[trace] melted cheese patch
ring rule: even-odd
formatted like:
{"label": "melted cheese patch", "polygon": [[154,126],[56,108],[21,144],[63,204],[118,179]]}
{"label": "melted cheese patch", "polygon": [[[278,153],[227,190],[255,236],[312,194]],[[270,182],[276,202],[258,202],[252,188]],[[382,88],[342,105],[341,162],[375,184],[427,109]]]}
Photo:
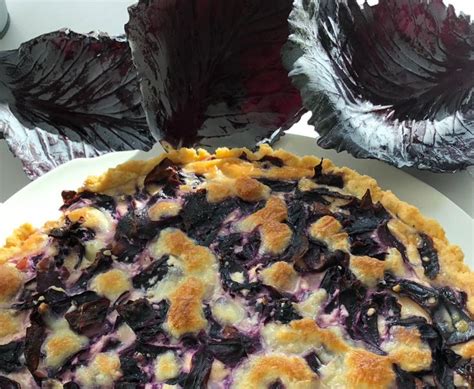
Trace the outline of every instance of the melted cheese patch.
{"label": "melted cheese patch", "polygon": [[280,254],[287,248],[292,236],[292,232],[289,226],[283,223],[281,223],[287,219],[287,208],[285,202],[280,198],[273,196],[267,202],[264,208],[247,217],[239,223],[239,229],[243,232],[250,232],[259,227],[262,239],[262,247],[265,253]]}
{"label": "melted cheese patch", "polygon": [[89,366],[78,369],[77,376],[80,383],[86,387],[111,387],[114,381],[118,379],[122,375],[120,367],[120,360],[118,356],[111,353],[98,353]]}
{"label": "melted cheese patch", "polygon": [[245,201],[254,202],[267,199],[270,195],[270,188],[267,186],[252,178],[246,177],[240,177],[236,179],[226,178],[221,178],[217,180],[210,181],[206,186],[207,192],[207,198],[209,202],[220,202],[229,197],[236,196]]}
{"label": "melted cheese patch", "polygon": [[316,221],[317,222],[312,223],[309,229],[309,233],[312,238],[325,242],[330,248],[334,250],[338,250],[349,251],[349,247],[348,234],[342,231],[342,226],[337,219],[331,216],[326,215]]}
{"label": "melted cheese patch", "polygon": [[168,351],[160,355],[159,355],[155,363],[155,378],[159,381],[165,381],[177,377],[180,371],[180,368],[178,360],[175,355],[172,351]]}
{"label": "melted cheese patch", "polygon": [[186,276],[195,276],[203,280],[208,287],[212,289],[214,284],[217,273],[217,265],[215,257],[210,250],[206,247],[198,245],[183,232],[176,229],[164,229],[161,233],[156,243],[150,248],[154,255],[158,258],[164,255],[174,255],[178,261],[178,265],[182,268]]}
{"label": "melted cheese patch", "polygon": [[22,286],[23,282],[23,276],[21,272],[15,267],[9,264],[0,265],[0,303],[9,301],[16,296]]}
{"label": "melted cheese patch", "polygon": [[79,351],[88,344],[88,338],[84,336],[79,336],[68,328],[64,328],[56,331],[47,338],[44,344],[44,348],[46,355],[45,362],[48,367],[59,367],[66,359]]}
{"label": "melted cheese patch", "polygon": [[245,282],[245,278],[243,273],[241,272],[235,272],[230,274],[230,279],[235,282],[239,283],[243,283]]}
{"label": "melted cheese patch", "polygon": [[216,359],[215,359],[212,364],[211,371],[209,378],[209,384],[214,384],[212,383],[218,384],[224,381],[224,379],[228,376],[230,372],[225,366],[223,363]]}
{"label": "melted cheese patch", "polygon": [[85,249],[85,256],[87,260],[84,264],[83,262],[81,265],[81,269],[90,265],[95,259],[98,252],[106,246],[105,242],[99,239],[94,239],[84,243]]}
{"label": "melted cheese patch", "polygon": [[373,258],[366,256],[351,256],[350,261],[350,269],[354,274],[361,282],[369,287],[373,287],[384,277],[384,273],[385,265],[384,261]]}
{"label": "melted cheese patch", "polygon": [[261,277],[264,284],[272,286],[281,291],[292,291],[296,286],[298,279],[298,275],[292,266],[286,262],[280,261],[274,263],[270,266],[264,269],[260,272]]}
{"label": "melted cheese patch", "polygon": [[346,387],[352,389],[383,389],[390,388],[393,384],[395,380],[395,374],[392,368],[392,362],[389,358],[375,354],[365,350],[359,349],[354,349],[347,353],[344,360],[345,368],[345,377]]}
{"label": "melted cheese patch", "polygon": [[319,312],[322,304],[327,296],[327,292],[323,289],[319,289],[319,290],[311,292],[306,299],[296,304],[295,305],[298,312],[301,316],[310,318],[315,319]]}
{"label": "melted cheese patch", "polygon": [[413,228],[398,219],[393,218],[387,224],[388,228],[393,235],[405,246],[408,258],[411,263],[416,265],[421,266],[421,259],[419,254],[418,247],[419,236],[417,231]]}
{"label": "melted cheese patch", "polygon": [[132,287],[129,277],[127,273],[118,269],[114,269],[98,275],[92,280],[91,286],[91,290],[95,291],[98,294],[107,298],[112,301],[113,301],[126,291],[130,290]]}
{"label": "melted cheese patch", "polygon": [[174,201],[169,201],[163,200],[165,201],[160,201],[150,207],[148,211],[148,215],[152,221],[157,221],[165,217],[170,217],[177,216],[181,209],[181,205]]}
{"label": "melted cheese patch", "polygon": [[97,231],[104,232],[108,232],[111,228],[111,224],[110,215],[92,207],[81,207],[68,212],[66,212],[66,216],[71,222],[76,223],[81,223],[83,227],[89,228]]}
{"label": "melted cheese patch", "polygon": [[312,389],[316,387],[317,381],[317,376],[310,368],[302,357],[279,354],[268,354],[270,355],[257,356],[251,357],[236,373],[234,382],[231,389],[266,389],[277,380],[281,380],[284,386],[288,388],[307,389]]}
{"label": "melted cheese patch", "polygon": [[307,178],[303,178],[298,181],[298,189],[301,191],[309,191],[314,189],[318,187],[318,183],[317,185],[313,180]]}
{"label": "melted cheese patch", "polygon": [[20,316],[12,310],[0,310],[0,344],[2,344],[1,339],[15,334],[20,331],[21,327],[21,323]]}
{"label": "melted cheese patch", "polygon": [[177,338],[187,333],[194,333],[198,332],[206,327],[207,321],[204,317],[202,302],[205,290],[203,283],[199,280],[193,277],[189,277],[170,294],[170,305],[167,317],[166,326],[171,335]]}
{"label": "melted cheese patch", "polygon": [[399,302],[401,306],[401,318],[407,318],[413,316],[419,316],[425,318],[429,324],[431,322],[431,318],[423,308],[408,297],[397,296]]}
{"label": "melted cheese patch", "polygon": [[383,350],[389,353],[389,357],[393,362],[398,364],[403,370],[411,372],[424,370],[429,368],[432,362],[431,351],[428,345],[421,340],[421,336],[417,328],[409,328],[398,326],[393,326],[391,330],[392,339],[382,346]]}
{"label": "melted cheese patch", "polygon": [[262,336],[266,343],[272,349],[288,353],[295,353],[300,354],[319,347],[323,345],[328,351],[336,353],[345,352],[350,348],[336,329],[320,328],[313,319],[305,318],[299,320],[295,320],[286,325],[273,323],[269,323],[262,329]]}
{"label": "melted cheese patch", "polygon": [[455,345],[451,347],[453,351],[457,354],[461,356],[465,359],[473,359],[474,357],[474,340],[471,340],[463,344],[461,344]]}
{"label": "melted cheese patch", "polygon": [[212,312],[214,317],[220,324],[225,325],[233,325],[237,324],[245,318],[245,312],[244,308],[237,303],[231,300],[217,300],[212,306]]}
{"label": "melted cheese patch", "polygon": [[387,255],[384,261],[385,267],[385,271],[389,271],[393,274],[397,276],[403,276],[405,273],[405,266],[403,262],[403,259],[399,251],[395,248],[389,248],[387,254]]}

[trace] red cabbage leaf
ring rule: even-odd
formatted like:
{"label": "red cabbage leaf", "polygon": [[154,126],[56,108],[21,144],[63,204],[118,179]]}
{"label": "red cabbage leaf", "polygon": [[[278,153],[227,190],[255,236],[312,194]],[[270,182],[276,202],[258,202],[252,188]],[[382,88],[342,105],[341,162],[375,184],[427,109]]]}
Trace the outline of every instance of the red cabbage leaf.
{"label": "red cabbage leaf", "polygon": [[19,49],[0,53],[0,134],[7,142],[14,154],[22,160],[25,171],[30,178],[35,178],[57,166],[74,158],[96,156],[106,152],[133,149],[149,149],[153,144],[153,138],[148,129],[142,106],[136,71],[132,62],[129,45],[124,37],[111,38],[103,34],[82,35],[64,29],[40,36],[21,45]]}
{"label": "red cabbage leaf", "polygon": [[298,90],[292,86],[281,60],[281,49],[288,36],[287,18],[292,8],[292,0],[264,0],[252,1],[230,0],[140,0],[137,4],[129,8],[130,20],[126,27],[127,36],[131,45],[134,62],[141,77],[141,87],[145,109],[150,129],[157,139],[162,139],[175,146],[192,146],[198,144],[206,147],[221,146],[253,146],[267,137],[275,139],[280,132],[293,124],[302,114],[301,100]]}
{"label": "red cabbage leaf", "polygon": [[369,6],[366,2],[361,8],[355,0],[296,0],[289,19],[291,34],[284,51],[284,61],[295,84],[301,92],[304,106],[313,112],[310,122],[321,135],[317,143],[322,147],[348,151],[356,157],[380,159],[399,167],[410,166],[439,172],[460,170],[474,164],[474,27],[467,15],[456,16],[452,6],[445,6],[441,0],[380,0],[377,5]]}

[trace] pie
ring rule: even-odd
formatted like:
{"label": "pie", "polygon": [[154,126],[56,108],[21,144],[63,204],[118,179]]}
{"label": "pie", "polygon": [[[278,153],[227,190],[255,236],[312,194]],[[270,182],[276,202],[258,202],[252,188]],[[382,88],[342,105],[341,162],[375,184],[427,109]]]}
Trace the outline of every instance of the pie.
{"label": "pie", "polygon": [[397,199],[391,192],[381,190],[373,179],[312,156],[300,157],[263,145],[254,153],[246,149],[218,149],[213,156],[204,150],[179,149],[147,161],[129,161],[98,177],[89,177],[80,190],[63,192],[62,217],[38,229],[26,224],[15,231],[0,251],[0,388],[229,388],[233,389],[282,388],[437,388],[473,387],[474,372],[474,275],[464,263],[460,248],[449,243],[438,223],[422,216],[418,209]]}

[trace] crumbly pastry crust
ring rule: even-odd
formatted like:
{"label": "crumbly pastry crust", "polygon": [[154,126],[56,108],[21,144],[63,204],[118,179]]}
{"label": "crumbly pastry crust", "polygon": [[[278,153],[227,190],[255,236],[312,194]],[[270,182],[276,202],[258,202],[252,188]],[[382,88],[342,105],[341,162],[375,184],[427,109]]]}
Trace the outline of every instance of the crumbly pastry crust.
{"label": "crumbly pastry crust", "polygon": [[[322,201],[310,209],[317,214],[328,203],[324,213],[307,225],[307,239],[316,243],[323,256],[338,253],[347,257],[347,269],[361,286],[376,293],[379,283],[393,283],[390,292],[401,306],[401,317],[427,317],[429,321],[438,319],[443,306],[429,293],[425,300],[404,302],[410,296],[408,283],[415,280],[425,287],[440,291],[447,287],[465,294],[465,312],[452,322],[457,336],[474,331],[469,316],[474,315],[474,275],[464,262],[461,248],[449,243],[441,226],[434,220],[424,217],[417,208],[398,199],[392,192],[382,190],[373,178],[361,175],[346,167],[336,167],[331,161],[309,156],[301,157],[263,145],[256,153],[245,149],[219,149],[212,155],[203,150],[179,149],[147,161],[130,161],[109,170],[101,176],[88,178],[78,193],[96,193],[137,206],[144,202],[138,195],[144,191],[159,199],[146,210],[147,217],[161,232],[151,237],[139,258],[153,268],[153,261],[166,260],[170,270],[154,285],[148,280],[143,284],[137,281],[141,268],[119,264],[90,276],[87,288],[107,303],[108,316],[113,303],[123,321],[115,337],[125,344],[152,339],[128,320],[127,311],[135,307],[119,300],[130,291],[129,300],[147,308],[151,301],[154,308],[166,301],[165,313],[158,334],[164,334],[170,346],[165,354],[160,352],[147,371],[156,371],[151,376],[163,385],[186,385],[196,364],[207,365],[206,381],[227,388],[266,388],[274,384],[290,388],[341,387],[354,388],[382,388],[401,387],[402,374],[417,373],[415,380],[423,380],[421,373],[433,368],[435,355],[425,335],[414,325],[397,325],[379,320],[377,331],[384,334],[374,344],[340,325],[348,315],[349,306],[338,311],[339,318],[323,310],[337,294],[312,286],[323,278],[313,274],[327,272],[326,268],[306,273],[297,267],[297,253],[287,258],[300,231],[292,227],[292,202],[271,186],[276,182],[296,182],[300,195],[318,192]],[[109,257],[116,261],[119,254],[107,245],[116,226],[115,215],[127,216],[126,206],[118,205],[112,213],[86,202],[65,206],[63,217],[38,229],[26,224],[16,229],[0,252],[0,359],[2,345],[15,338],[15,325],[22,337],[29,321],[11,308],[33,275],[32,258],[61,258],[61,265],[70,273],[92,270],[100,257]],[[161,223],[176,219],[186,206],[184,199],[204,190],[207,203],[218,207],[235,198],[258,207],[219,222],[227,229],[260,242],[256,256],[262,260],[246,274],[222,261],[216,250],[216,236],[210,245],[200,242],[174,226],[161,227]],[[89,346],[92,338],[87,331],[73,329],[68,316],[78,304],[75,300],[65,313],[66,320],[54,324],[56,314],[48,304],[37,306],[47,329],[41,349],[45,357],[35,368],[47,375]],[[214,322],[219,322],[224,331],[240,331],[253,338],[257,327],[261,344],[254,353],[246,351],[238,363],[228,363],[216,353],[208,366],[202,345],[190,352],[177,352],[183,338],[213,331]],[[382,258],[355,252],[353,232],[348,231],[344,216],[353,201],[362,208],[368,192],[372,212],[386,212],[383,232],[391,241]],[[257,313],[251,317],[244,305],[252,292],[231,292],[221,283],[225,266],[230,266],[228,282],[233,285],[257,281],[280,294],[295,312],[291,320],[275,319],[259,323]],[[62,382],[75,379],[85,387],[111,386],[128,376],[127,369],[117,353],[95,345],[90,364],[77,363],[76,373],[60,373]],[[93,232],[93,238],[84,242],[84,261],[77,265],[73,254],[63,255],[60,245],[51,245],[52,239],[62,239],[58,231],[72,225]],[[158,181],[151,182],[156,169],[164,164],[178,167],[183,178],[173,188],[182,195],[159,197],[169,173],[157,172]],[[474,355],[473,341],[448,340],[445,347],[471,363]],[[0,383],[3,376],[18,380],[23,385],[33,384],[30,374],[19,369],[3,373],[0,365]],[[342,178],[342,185],[314,179],[318,165],[320,175]],[[366,312],[368,324],[377,309],[369,304]],[[453,373],[459,382],[469,385],[468,379],[457,374],[460,368]],[[267,296],[259,294],[253,304],[258,307]],[[310,361],[314,353],[320,361],[317,369]],[[65,293],[64,287],[57,283],[49,288]],[[427,379],[439,384],[435,373]],[[40,259],[35,271],[46,265]],[[129,264],[130,258],[117,259]],[[409,315],[418,310],[424,314]]]}

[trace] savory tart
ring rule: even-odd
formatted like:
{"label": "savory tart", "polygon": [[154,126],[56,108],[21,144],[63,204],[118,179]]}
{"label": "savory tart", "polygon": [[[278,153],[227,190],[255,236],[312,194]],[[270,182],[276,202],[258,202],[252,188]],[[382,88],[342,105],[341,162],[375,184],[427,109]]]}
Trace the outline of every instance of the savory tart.
{"label": "savory tart", "polygon": [[439,388],[472,387],[474,372],[474,276],[463,262],[461,249],[449,244],[440,225],[422,216],[418,210],[379,188],[373,179],[314,157],[299,157],[264,145],[255,153],[245,149],[219,149],[212,155],[203,150],[181,149],[147,161],[129,161],[98,177],[90,177],[79,191],[63,191],[62,217],[37,230],[26,224],[15,231],[0,252],[0,388],[237,388]]}

